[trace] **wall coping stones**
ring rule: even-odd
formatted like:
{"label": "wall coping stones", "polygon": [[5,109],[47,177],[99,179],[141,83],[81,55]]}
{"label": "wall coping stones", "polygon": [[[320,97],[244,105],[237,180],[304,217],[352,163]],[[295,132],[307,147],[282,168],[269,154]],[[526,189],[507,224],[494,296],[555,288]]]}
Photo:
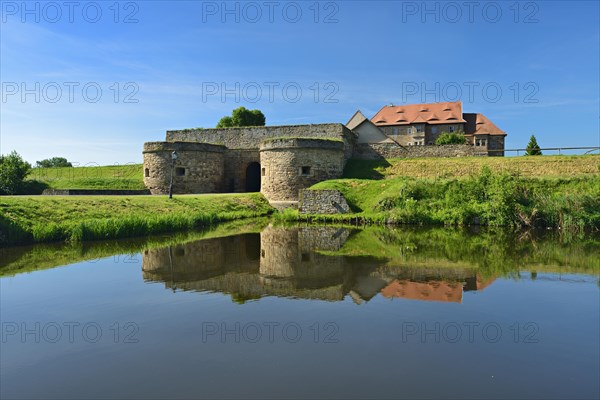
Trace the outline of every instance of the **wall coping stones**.
{"label": "wall coping stones", "polygon": [[221,145],[193,142],[146,142],[144,144],[143,153],[148,153],[180,151],[181,152],[186,151],[213,152],[222,153],[227,149],[225,146]]}
{"label": "wall coping stones", "polygon": [[271,138],[264,141],[260,144],[260,151],[264,151],[278,149],[286,149],[303,148],[318,149],[337,150],[344,151],[344,144],[342,140],[314,138],[302,138],[298,137],[296,138]]}

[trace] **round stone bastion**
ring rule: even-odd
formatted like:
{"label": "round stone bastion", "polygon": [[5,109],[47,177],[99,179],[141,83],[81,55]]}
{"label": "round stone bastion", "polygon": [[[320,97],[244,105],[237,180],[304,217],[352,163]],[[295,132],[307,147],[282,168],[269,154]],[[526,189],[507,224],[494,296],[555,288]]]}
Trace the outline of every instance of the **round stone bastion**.
{"label": "round stone bastion", "polygon": [[[146,142],[143,147],[143,163],[144,183],[152,194],[168,194],[172,173],[173,183],[173,193],[181,194],[190,193],[213,193],[222,191],[224,179],[224,156],[225,146],[201,143],[185,142]],[[177,157],[173,163],[172,154],[175,150]]]}
{"label": "round stone bastion", "polygon": [[299,197],[299,191],[309,187],[318,182],[330,179],[341,178],[345,162],[344,155],[344,143],[338,140],[309,138],[275,138],[263,141],[260,146],[261,184],[261,192],[270,201],[297,201]]}

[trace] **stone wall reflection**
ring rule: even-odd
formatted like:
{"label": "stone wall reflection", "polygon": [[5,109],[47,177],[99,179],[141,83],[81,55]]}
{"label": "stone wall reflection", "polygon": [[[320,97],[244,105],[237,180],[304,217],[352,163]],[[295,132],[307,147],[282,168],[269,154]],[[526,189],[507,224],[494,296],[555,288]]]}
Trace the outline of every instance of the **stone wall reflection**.
{"label": "stone wall reflection", "polygon": [[330,254],[341,248],[351,233],[350,229],[327,226],[313,226],[286,228],[269,225],[260,233],[197,241],[143,252],[143,279],[150,282],[162,282],[169,289],[229,293],[235,301],[241,302],[266,296],[274,296],[339,301],[348,295],[358,304],[379,295],[389,298],[458,302],[462,302],[463,290],[480,290],[492,281],[482,281],[473,270],[445,268],[402,268],[386,266],[385,261],[377,257],[351,257]]}

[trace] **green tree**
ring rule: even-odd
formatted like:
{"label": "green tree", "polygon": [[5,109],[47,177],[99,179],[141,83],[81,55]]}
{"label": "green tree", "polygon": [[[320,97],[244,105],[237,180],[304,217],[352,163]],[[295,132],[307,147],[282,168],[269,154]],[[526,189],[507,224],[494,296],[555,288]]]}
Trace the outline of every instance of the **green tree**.
{"label": "green tree", "polygon": [[39,168],[47,168],[68,167],[72,167],[71,163],[66,160],[68,159],[61,157],[53,157],[53,158],[41,160],[36,162],[36,167]]}
{"label": "green tree", "polygon": [[14,151],[8,155],[0,155],[0,194],[17,194],[23,186],[23,182],[25,178],[31,170],[31,165],[22,159],[20,155],[15,151]]}
{"label": "green tree", "polygon": [[436,145],[462,144],[466,144],[466,139],[463,132],[450,133],[446,132],[442,132],[435,142]]}
{"label": "green tree", "polygon": [[233,110],[231,116],[226,116],[222,118],[218,123],[216,127],[219,128],[235,127],[256,126],[264,126],[266,121],[264,114],[259,110],[249,110],[242,106]]}
{"label": "green tree", "polygon": [[531,135],[528,145],[527,145],[525,154],[526,156],[533,155],[542,155],[542,151],[540,150],[540,146],[539,146],[535,137],[535,135]]}

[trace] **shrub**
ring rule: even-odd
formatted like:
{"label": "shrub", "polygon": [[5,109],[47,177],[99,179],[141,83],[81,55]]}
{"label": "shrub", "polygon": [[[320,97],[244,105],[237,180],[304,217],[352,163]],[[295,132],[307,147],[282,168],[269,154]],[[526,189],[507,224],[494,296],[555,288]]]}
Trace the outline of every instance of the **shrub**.
{"label": "shrub", "polygon": [[15,151],[14,151],[8,155],[0,155],[0,194],[6,194],[10,195],[14,194],[18,194],[22,187],[24,179],[29,173],[31,169],[31,165],[22,159],[20,155]]}
{"label": "shrub", "polygon": [[442,132],[436,140],[435,144],[438,145],[461,144],[466,144],[466,139],[463,132],[450,133],[446,132]]}

